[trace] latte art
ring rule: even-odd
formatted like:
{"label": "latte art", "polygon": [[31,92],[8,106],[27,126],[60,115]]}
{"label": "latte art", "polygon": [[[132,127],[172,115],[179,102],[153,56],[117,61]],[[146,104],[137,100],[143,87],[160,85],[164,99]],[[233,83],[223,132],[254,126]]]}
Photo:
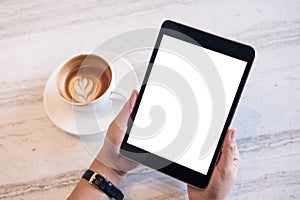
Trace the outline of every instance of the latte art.
{"label": "latte art", "polygon": [[74,90],[73,90],[68,89],[71,91],[71,95],[74,101],[82,103],[88,103],[94,100],[96,88],[94,87],[96,86],[93,80],[89,78],[80,78],[82,77],[78,78],[74,81],[74,85],[73,86]]}
{"label": "latte art", "polygon": [[57,79],[57,84],[58,90],[62,98],[69,103],[76,105],[85,105],[89,104],[98,99],[108,90],[111,84],[112,80],[112,72],[110,67],[105,60],[98,56],[93,55],[82,54],[73,58],[66,63],[64,65],[60,70]]}
{"label": "latte art", "polygon": [[88,104],[96,99],[100,96],[106,91],[110,84],[111,78],[103,71],[93,67],[84,67],[81,71],[70,73],[67,79],[65,87],[67,92],[68,98],[71,102],[79,103],[84,105]]}

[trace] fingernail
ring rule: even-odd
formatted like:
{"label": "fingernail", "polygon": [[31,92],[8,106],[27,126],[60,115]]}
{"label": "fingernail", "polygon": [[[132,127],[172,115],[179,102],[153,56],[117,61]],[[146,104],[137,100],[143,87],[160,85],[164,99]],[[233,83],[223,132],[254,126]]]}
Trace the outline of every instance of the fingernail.
{"label": "fingernail", "polygon": [[132,90],[129,101],[132,101],[133,99],[135,90]]}
{"label": "fingernail", "polygon": [[236,132],[238,132],[234,129],[231,133],[231,140],[235,140],[236,138]]}
{"label": "fingernail", "polygon": [[133,96],[133,95],[135,91],[133,90],[131,94],[130,101],[129,99],[130,103],[130,111],[131,113],[135,104],[135,96]]}
{"label": "fingernail", "polygon": [[133,97],[134,91],[134,90],[132,90],[129,100],[130,102]]}

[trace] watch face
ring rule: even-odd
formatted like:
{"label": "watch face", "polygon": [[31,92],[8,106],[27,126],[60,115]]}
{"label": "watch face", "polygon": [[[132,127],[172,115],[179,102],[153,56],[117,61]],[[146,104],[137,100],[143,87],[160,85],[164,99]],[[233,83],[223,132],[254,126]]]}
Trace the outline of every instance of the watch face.
{"label": "watch face", "polygon": [[97,185],[101,184],[103,180],[103,176],[102,178],[101,176],[97,174],[94,180],[93,181],[94,184]]}

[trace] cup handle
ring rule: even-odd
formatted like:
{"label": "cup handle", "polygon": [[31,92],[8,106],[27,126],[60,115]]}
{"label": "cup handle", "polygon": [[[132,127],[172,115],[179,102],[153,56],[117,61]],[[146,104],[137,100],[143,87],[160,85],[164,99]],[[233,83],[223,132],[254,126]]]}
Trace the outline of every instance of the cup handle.
{"label": "cup handle", "polygon": [[110,96],[110,100],[116,101],[123,102],[127,100],[126,96],[128,96],[128,92],[124,90],[115,88],[114,91],[111,91]]}

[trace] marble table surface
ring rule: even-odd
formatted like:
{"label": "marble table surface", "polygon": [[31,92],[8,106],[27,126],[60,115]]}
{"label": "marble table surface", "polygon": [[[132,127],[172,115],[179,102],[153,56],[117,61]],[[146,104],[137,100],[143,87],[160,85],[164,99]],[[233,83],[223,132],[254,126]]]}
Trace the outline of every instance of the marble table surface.
{"label": "marble table surface", "polygon": [[[0,199],[65,199],[78,181],[80,176],[94,157],[87,151],[82,140],[89,140],[70,135],[59,129],[48,119],[43,106],[43,93],[46,82],[53,70],[71,56],[78,53],[92,50],[102,43],[119,34],[140,28],[158,28],[164,19],[172,19],[214,33],[250,44],[256,48],[257,56],[232,125],[238,129],[238,143],[241,155],[241,164],[236,183],[229,199],[300,199],[300,11],[300,0],[284,0],[280,1],[264,0],[240,1],[230,0],[226,1],[166,0],[139,1],[133,0],[67,0],[29,1],[17,0],[13,1],[0,1],[0,156]],[[121,186],[128,199],[187,199],[186,186],[181,182],[145,167],[141,166],[128,174]],[[147,63],[147,56],[132,56],[128,60],[133,65],[140,81],[144,74],[144,68],[136,67],[141,63]]]}

